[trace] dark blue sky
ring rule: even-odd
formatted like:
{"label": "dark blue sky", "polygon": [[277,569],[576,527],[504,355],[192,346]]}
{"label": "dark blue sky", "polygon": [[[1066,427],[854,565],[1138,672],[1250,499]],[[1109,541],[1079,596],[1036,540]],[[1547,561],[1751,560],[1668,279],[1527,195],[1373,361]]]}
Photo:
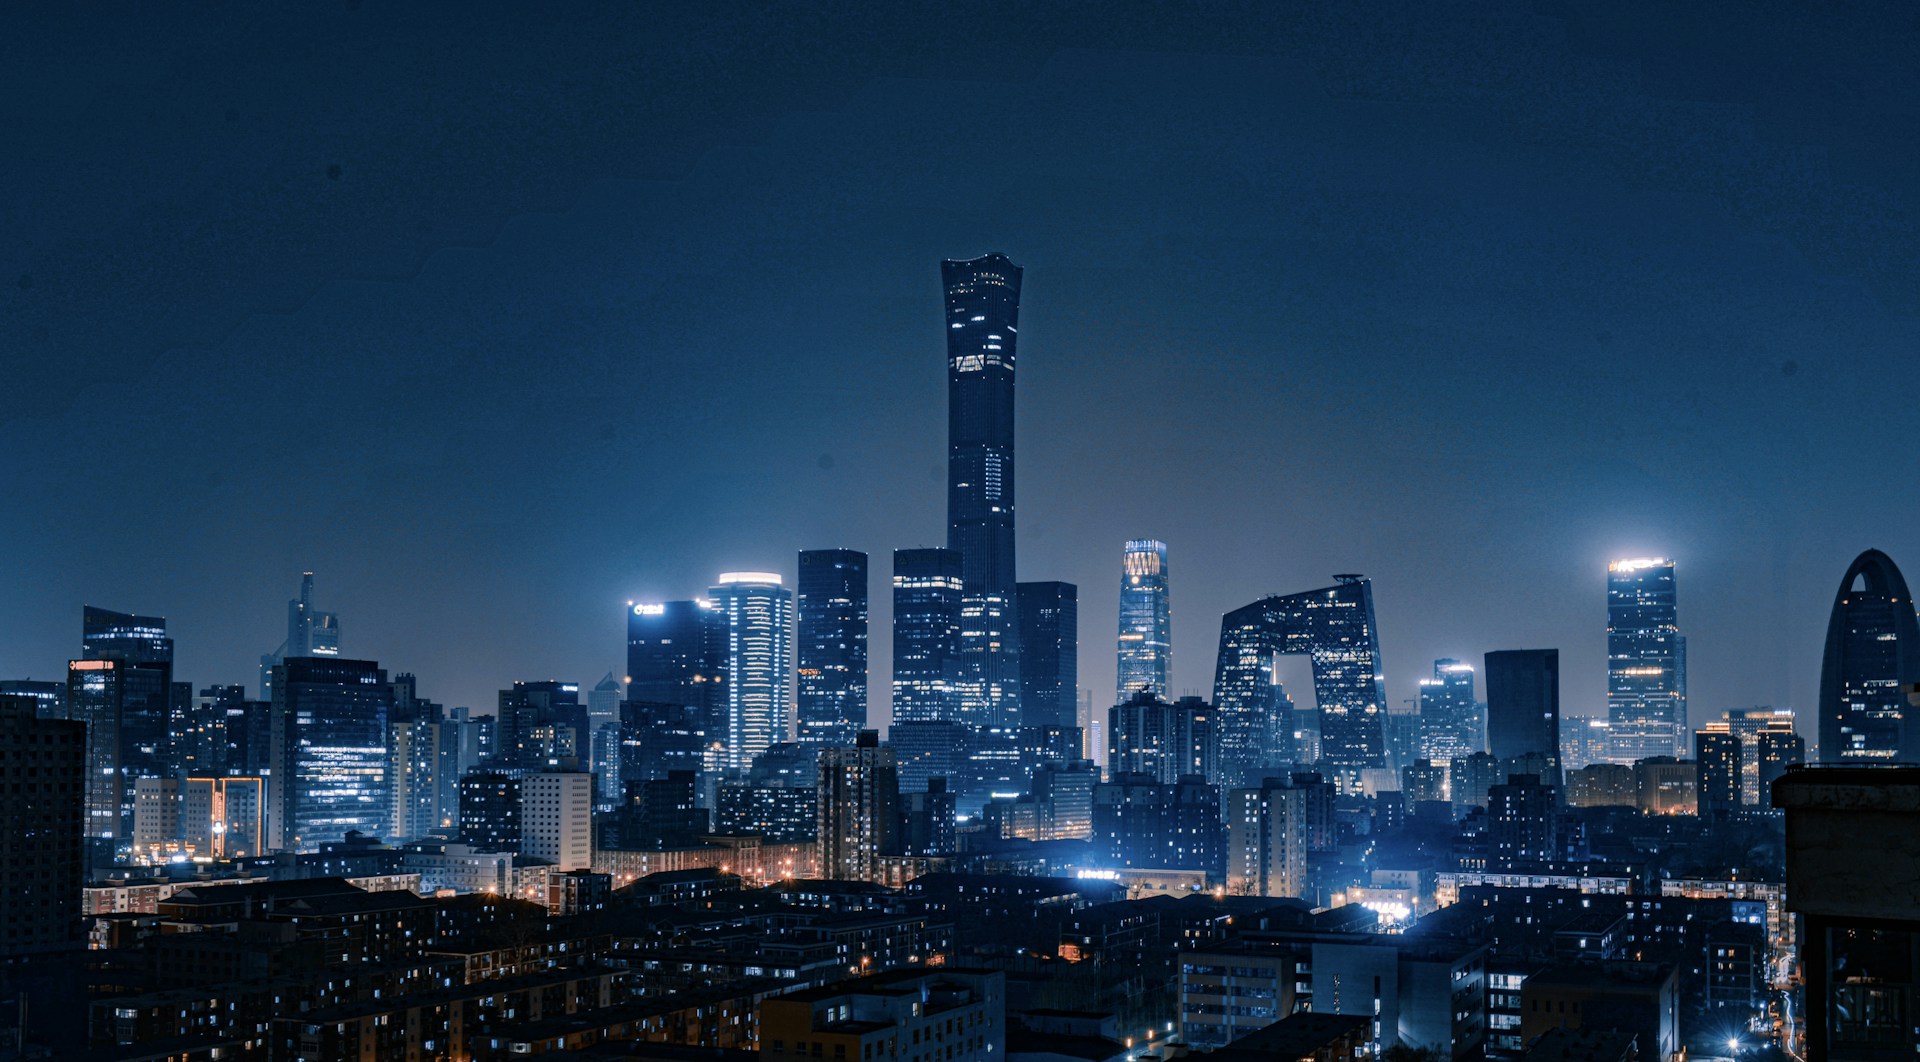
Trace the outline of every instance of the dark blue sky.
{"label": "dark blue sky", "polygon": [[[1020,576],[1080,583],[1082,685],[1109,696],[1120,543],[1132,535],[1170,542],[1178,687],[1208,686],[1220,614],[1263,593],[1323,586],[1335,570],[1373,576],[1391,697],[1405,699],[1435,656],[1558,645],[1570,712],[1603,705],[1604,563],[1615,554],[1678,556],[1696,721],[1737,703],[1812,704],[1829,595],[1855,552],[1876,545],[1920,577],[1920,142],[1920,10],[1908,4],[1511,4],[952,5],[494,7],[362,4],[14,11],[1,31],[0,493],[0,675],[55,677],[78,647],[81,602],[168,615],[188,680],[252,683],[303,567],[318,569],[322,605],[342,612],[346,651],[418,673],[426,696],[483,706],[514,677],[594,679],[621,666],[624,601],[695,594],[725,568],[792,568],[796,548],[846,545],[874,553],[944,542],[944,378],[937,259],[1004,249],[1026,268],[1019,398]],[[875,689],[887,679],[884,579],[875,581]]]}

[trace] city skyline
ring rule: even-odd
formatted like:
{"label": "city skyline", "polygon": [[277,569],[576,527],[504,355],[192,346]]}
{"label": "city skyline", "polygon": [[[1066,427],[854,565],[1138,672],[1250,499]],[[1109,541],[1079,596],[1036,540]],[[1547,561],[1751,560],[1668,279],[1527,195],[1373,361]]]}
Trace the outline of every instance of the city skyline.
{"label": "city skyline", "polygon": [[[1532,70],[1582,69],[1579,123],[1526,72],[1492,86],[1454,59],[1409,86],[1369,48],[1284,21],[1233,34],[1156,17],[1129,29],[1185,50],[1144,66],[1115,39],[1008,14],[1034,47],[978,84],[979,63],[815,85],[823,118],[761,94],[773,72],[732,85],[734,148],[679,129],[631,139],[673,159],[658,166],[602,146],[565,182],[539,161],[398,158],[378,145],[409,140],[411,127],[341,130],[334,108],[259,69],[239,80],[265,102],[242,106],[131,62],[133,85],[87,104],[94,119],[138,138],[147,99],[189,99],[187,129],[155,152],[211,152],[223,176],[162,162],[128,185],[74,177],[88,156],[47,124],[22,123],[29,155],[54,160],[45,186],[132,204],[167,223],[148,229],[119,211],[23,210],[19,261],[0,290],[5,349],[28,352],[19,405],[0,426],[22,511],[69,514],[0,531],[20,574],[0,587],[0,675],[57,679],[80,603],[169,617],[181,675],[197,684],[245,682],[280,635],[290,578],[311,568],[353,654],[413,669],[439,701],[478,707],[516,678],[594,679],[618,664],[620,602],[683,598],[719,570],[791,568],[800,548],[892,549],[943,543],[937,261],[1002,249],[1026,270],[1021,391],[1022,575],[1082,586],[1083,688],[1114,687],[1095,634],[1114,627],[1110,555],[1131,536],[1163,539],[1183,560],[1172,694],[1208,692],[1215,618],[1257,596],[1364,570],[1376,584],[1389,703],[1409,700],[1427,661],[1528,644],[1560,647],[1568,718],[1604,711],[1601,572],[1612,558],[1667,554],[1686,563],[1691,702],[1708,715],[1739,704],[1788,705],[1812,717],[1832,574],[1865,548],[1920,556],[1913,447],[1848,462],[1851,424],[1900,418],[1916,333],[1897,211],[1860,212],[1913,193],[1882,160],[1884,113],[1814,92],[1805,71],[1777,71],[1738,113],[1695,105],[1752,91],[1754,57],[1787,45],[1765,21],[1714,28],[1730,66],[1679,65],[1668,37],[1620,39],[1610,15],[1496,15],[1474,31]],[[164,233],[277,184],[293,199],[233,235],[249,253],[223,257]],[[461,28],[467,60],[430,70],[488,131],[489,76],[515,62],[477,27]],[[28,25],[11,41],[35,99],[84,70],[56,35]],[[1023,158],[968,153],[929,132],[975,94],[1002,125],[969,116],[961,144],[999,135]],[[1481,54],[1458,27],[1373,25],[1423,55]],[[135,15],[146,43],[218,42],[220,26]],[[1153,392],[1171,435],[1142,452],[1131,400]],[[871,586],[875,691],[886,689],[888,618],[883,588]],[[419,58],[385,44],[364,52],[373,93]],[[310,463],[313,409],[346,417],[326,468]],[[1792,162],[1810,126],[1852,167],[1830,172]],[[1857,34],[1849,70],[1885,68],[1899,37]],[[80,449],[164,459],[169,477],[93,462]],[[120,247],[141,280],[121,280],[74,232]],[[280,127],[334,131],[336,159],[280,138]],[[736,433],[709,431],[720,395],[754,414]],[[1770,165],[1730,168],[1718,146],[1731,134]],[[349,32],[321,15],[286,15],[318,42]],[[911,15],[875,28],[923,56]],[[186,423],[164,411],[201,400],[230,414]],[[603,73],[631,66],[591,49],[568,60]],[[513,42],[536,56],[556,38],[530,25]],[[1181,119],[1197,101],[1220,107],[1218,128]],[[1423,509],[1417,535],[1394,526],[1404,498]],[[853,152],[850,138],[900,143],[899,153]],[[636,374],[650,399],[639,411],[620,399]],[[942,37],[952,55],[978,55],[985,41]],[[1167,147],[1168,163],[1129,146],[1142,136]],[[143,512],[140,536],[122,535],[124,506]],[[602,143],[569,119],[553,135]],[[1216,148],[1220,129],[1262,131]],[[565,519],[508,516],[529,504]]]}

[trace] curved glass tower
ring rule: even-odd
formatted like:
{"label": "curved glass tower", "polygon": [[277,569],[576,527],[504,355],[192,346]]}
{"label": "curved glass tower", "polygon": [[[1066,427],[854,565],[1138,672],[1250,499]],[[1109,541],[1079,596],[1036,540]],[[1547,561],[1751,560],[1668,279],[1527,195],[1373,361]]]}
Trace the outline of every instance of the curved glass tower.
{"label": "curved glass tower", "polygon": [[1118,704],[1142,689],[1165,696],[1169,689],[1171,640],[1168,572],[1165,543],[1155,540],[1129,540],[1124,547],[1120,596],[1117,667]]}
{"label": "curved glass tower", "polygon": [[948,547],[961,556],[964,597],[960,643],[964,659],[960,693],[962,720],[975,727],[1016,725],[1019,682],[1015,574],[1014,386],[1022,269],[996,251],[975,259],[943,261],[949,379],[949,434]]}
{"label": "curved glass tower", "polygon": [[1273,659],[1276,654],[1301,654],[1310,657],[1320,725],[1321,762],[1356,776],[1360,769],[1384,767],[1382,720],[1386,706],[1370,581],[1359,575],[1337,575],[1334,586],[1292,595],[1268,597],[1224,615],[1214,691],[1222,784],[1244,785],[1251,772],[1270,768],[1291,754],[1284,693],[1274,679]]}
{"label": "curved glass tower", "polygon": [[1920,762],[1920,710],[1909,702],[1902,684],[1920,682],[1920,624],[1905,580],[1890,558],[1879,550],[1868,550],[1856,558],[1843,577],[1832,609],[1824,653],[1819,694],[1819,758],[1824,761],[1891,761]]}

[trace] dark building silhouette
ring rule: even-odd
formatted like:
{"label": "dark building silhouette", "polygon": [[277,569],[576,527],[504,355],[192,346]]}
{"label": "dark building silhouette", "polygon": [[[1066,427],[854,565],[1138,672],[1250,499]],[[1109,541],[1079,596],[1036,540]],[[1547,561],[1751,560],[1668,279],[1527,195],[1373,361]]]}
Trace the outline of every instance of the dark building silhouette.
{"label": "dark building silhouette", "polygon": [[971,735],[963,723],[947,720],[909,720],[896,722],[889,730],[887,744],[895,750],[899,784],[903,792],[926,791],[934,779],[946,779],[951,789],[957,793],[961,782],[967,780],[970,768],[968,758],[973,746]]}
{"label": "dark building silhouette", "polygon": [[543,680],[539,681],[516,681],[512,687],[498,692],[496,748],[492,769],[512,771],[536,771],[567,766],[588,758],[588,707],[581,701],[578,683]]}
{"label": "dark building silhouette", "polygon": [[641,603],[631,606],[628,614],[627,699],[634,701],[681,705],[712,711],[724,707],[727,652],[727,617],[703,601],[680,600],[661,603]]}
{"label": "dark building silhouette", "polygon": [[1534,754],[1545,756],[1552,769],[1543,777],[1548,785],[1561,785],[1558,649],[1496,651],[1485,654],[1488,752],[1498,761]]}
{"label": "dark building silhouette", "polygon": [[291,657],[274,666],[271,678],[273,697],[270,744],[271,774],[268,790],[271,845],[277,849],[307,849],[342,840],[351,830],[375,837],[386,834],[392,821],[395,791],[394,764],[390,755],[389,729],[393,711],[393,688],[377,662],[333,657]]}
{"label": "dark building silhouette", "polygon": [[1805,741],[1791,729],[1762,730],[1756,737],[1757,775],[1762,806],[1766,804],[1772,783],[1785,774],[1788,766],[1806,763]]}
{"label": "dark building silhouette", "polygon": [[520,809],[521,805],[520,781],[503,773],[495,772],[477,772],[461,777],[458,789],[458,827],[461,840],[482,852],[518,852],[521,841]]}
{"label": "dark building silhouette", "polygon": [[813,745],[851,745],[866,724],[868,709],[868,554],[848,549],[802,550],[799,555],[796,609],[796,741]]}
{"label": "dark building silhouette", "polygon": [[1698,765],[1697,799],[1698,814],[1703,818],[1723,818],[1738,811],[1742,807],[1743,751],[1740,736],[1723,728],[1698,731],[1695,735],[1695,758]]}
{"label": "dark building silhouette", "polygon": [[960,554],[968,620],[964,628],[961,709],[970,727],[1015,726],[1019,684],[1015,548],[1015,377],[1022,270],[997,251],[972,260],[949,260],[942,262],[949,387],[948,547]]}
{"label": "dark building silhouette", "polygon": [[1487,807],[1489,854],[1493,869],[1503,870],[1515,867],[1556,861],[1558,851],[1558,796],[1554,787],[1544,782],[1537,774],[1511,775],[1507,782],[1489,787]]}
{"label": "dark building silhouette", "polygon": [[857,735],[855,747],[838,747],[821,750],[817,804],[818,816],[819,870],[825,878],[852,881],[874,881],[880,878],[880,857],[900,854],[900,794],[893,749],[881,745],[876,731],[866,730]]}
{"label": "dark building silhouette", "polygon": [[962,557],[953,549],[929,548],[895,550],[893,564],[892,722],[962,721],[959,686],[964,678],[959,643],[964,588]]}
{"label": "dark building silhouette", "polygon": [[666,702],[628,700],[621,703],[618,752],[620,780],[626,785],[665,777],[677,770],[704,772],[713,746],[720,738],[708,731],[712,716],[700,707]]}
{"label": "dark building silhouette", "polygon": [[1077,587],[1071,583],[1052,581],[1018,583],[1018,602],[1020,657],[1020,713],[1023,726],[1077,726]]}
{"label": "dark building silhouette", "polygon": [[1920,727],[1903,685],[1920,681],[1920,624],[1916,623],[1915,603],[1899,570],[1885,553],[1870,549],[1857,557],[1842,578],[1830,616],[1819,689],[1819,759],[1824,762],[1892,760],[1920,763]]}
{"label": "dark building silhouette", "polygon": [[0,888],[6,898],[6,916],[0,919],[0,966],[35,956],[78,951],[85,947],[80,903],[86,879],[84,794],[87,771],[86,727],[81,722],[38,718],[34,698],[0,694],[0,772],[8,781],[0,787]]}
{"label": "dark building silhouette", "polygon": [[957,811],[955,794],[948,790],[946,779],[937,777],[928,780],[925,791],[901,792],[901,854],[917,856],[944,855],[954,853],[958,848],[956,827]]}
{"label": "dark building silhouette", "polygon": [[1292,744],[1284,692],[1273,681],[1273,657],[1277,652],[1311,657],[1323,763],[1336,768],[1352,783],[1361,769],[1385,766],[1381,718],[1387,708],[1370,582],[1360,575],[1338,575],[1334,586],[1292,595],[1267,597],[1224,615],[1216,670],[1214,703],[1219,729],[1221,779],[1230,785],[1257,784],[1261,770],[1290,761]]}
{"label": "dark building silhouette", "polygon": [[1220,788],[1192,775],[1167,785],[1148,775],[1120,774],[1092,788],[1091,835],[1094,855],[1114,867],[1173,870],[1201,870],[1216,878],[1225,875],[1226,845]]}

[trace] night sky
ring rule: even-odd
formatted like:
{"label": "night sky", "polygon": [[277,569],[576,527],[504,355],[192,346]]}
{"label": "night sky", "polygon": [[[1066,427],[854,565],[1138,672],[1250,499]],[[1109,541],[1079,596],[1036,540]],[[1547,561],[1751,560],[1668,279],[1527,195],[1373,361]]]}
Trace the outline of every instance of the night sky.
{"label": "night sky", "polygon": [[890,550],[945,542],[945,377],[938,260],[1003,250],[1024,267],[1018,470],[1020,577],[1080,584],[1082,686],[1109,700],[1121,541],[1139,535],[1170,543],[1177,688],[1207,691],[1221,614],[1262,594],[1322,587],[1336,570],[1373,576],[1390,697],[1402,702],[1436,657],[1558,646],[1568,712],[1602,710],[1606,560],[1646,552],[1677,557],[1695,723],[1737,704],[1812,706],[1828,603],[1851,557],[1875,546],[1920,575],[1920,6],[1857,4],[990,5],[904,5],[186,5],[13,9],[0,27],[0,381],[0,677],[58,678],[78,650],[81,603],[168,616],[185,680],[254,683],[304,567],[317,570],[320,606],[341,612],[345,653],[418,674],[424,696],[486,708],[513,678],[596,679],[622,670],[625,601],[698,595],[722,569],[793,569],[798,548],[852,546],[874,555],[874,714],[885,717]]}

